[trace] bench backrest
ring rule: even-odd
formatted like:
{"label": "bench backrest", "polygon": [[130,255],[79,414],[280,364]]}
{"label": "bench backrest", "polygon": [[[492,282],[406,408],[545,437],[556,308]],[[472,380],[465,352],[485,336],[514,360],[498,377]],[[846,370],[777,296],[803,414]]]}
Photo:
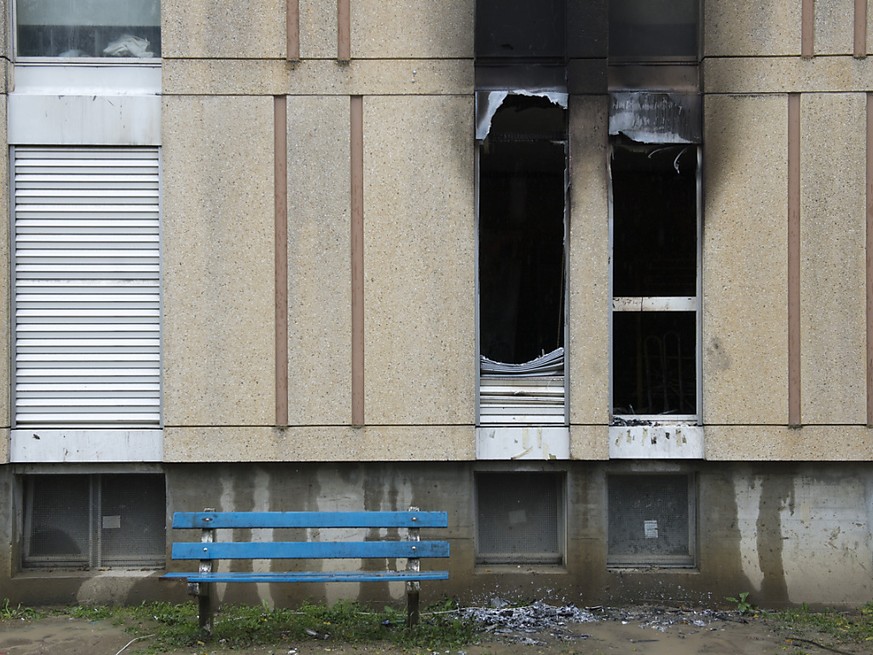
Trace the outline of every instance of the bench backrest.
{"label": "bench backrest", "polygon": [[[202,560],[213,559],[350,559],[383,558],[449,558],[449,544],[444,541],[422,541],[410,539],[387,541],[335,541],[235,542],[231,541],[175,542],[172,546],[172,559]],[[217,529],[346,528],[444,528],[448,526],[447,512],[394,511],[328,512],[211,512],[176,512],[173,518],[173,529]]]}

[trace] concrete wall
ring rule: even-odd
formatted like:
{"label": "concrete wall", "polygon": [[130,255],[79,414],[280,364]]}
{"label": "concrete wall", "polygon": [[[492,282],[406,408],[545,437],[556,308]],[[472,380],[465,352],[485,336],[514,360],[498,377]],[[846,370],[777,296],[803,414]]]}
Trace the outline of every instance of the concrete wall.
{"label": "concrete wall", "polygon": [[[449,511],[449,528],[422,535],[450,539],[452,554],[447,562],[427,562],[426,568],[449,568],[450,581],[422,584],[425,603],[449,595],[467,602],[482,602],[498,590],[502,597],[528,599],[534,596],[591,604],[633,602],[641,598],[718,605],[741,589],[760,607],[802,603],[830,605],[858,604],[869,600],[873,586],[867,573],[873,554],[873,467],[869,464],[735,464],[553,463],[525,469],[559,473],[565,479],[566,562],[560,566],[477,565],[474,475],[477,471],[513,471],[518,466],[445,463],[408,464],[374,463],[256,464],[191,464],[167,466],[168,512],[211,506],[221,510],[274,510],[292,507],[303,510],[404,509],[410,505]],[[607,568],[607,475],[666,473],[692,474],[697,495],[696,519],[697,555],[692,569]],[[158,572],[21,573],[10,586],[6,567],[0,571],[0,580],[13,601],[39,602],[104,601],[134,602],[150,598],[184,600],[183,586],[157,581]],[[365,601],[402,602],[403,585],[381,583],[358,585],[236,585],[218,588],[221,602],[287,604],[306,599],[330,602],[342,597]],[[4,492],[0,515],[7,527],[13,476],[0,472],[0,487]],[[287,538],[269,530],[234,537],[261,540]],[[344,530],[343,537],[364,539],[366,531]],[[175,535],[168,539],[199,539],[199,535]],[[184,571],[186,563],[170,563],[167,567]]]}

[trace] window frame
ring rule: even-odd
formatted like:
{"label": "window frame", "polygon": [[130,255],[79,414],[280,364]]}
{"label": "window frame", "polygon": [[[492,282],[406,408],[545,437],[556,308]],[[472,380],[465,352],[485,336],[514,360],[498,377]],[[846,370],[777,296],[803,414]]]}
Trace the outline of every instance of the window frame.
{"label": "window frame", "polygon": [[[660,425],[701,425],[703,412],[702,399],[702,243],[703,212],[702,197],[703,156],[702,145],[698,143],[689,143],[684,145],[695,148],[696,154],[695,206],[696,212],[696,247],[695,251],[696,265],[695,296],[651,296],[623,297],[614,295],[615,238],[614,187],[612,167],[614,142],[611,138],[608,149],[608,215],[609,281],[608,287],[609,301],[609,426],[633,425],[638,422]],[[694,312],[695,318],[695,401],[696,411],[692,414],[621,414],[615,412],[615,355],[616,351],[614,317],[616,313],[628,311],[651,312]],[[655,148],[662,144],[647,144]]]}
{"label": "window frame", "polygon": [[163,47],[162,23],[161,18],[162,9],[160,0],[158,0],[159,19],[156,27],[161,37],[161,51],[152,57],[123,57],[101,56],[64,57],[48,55],[19,55],[19,47],[18,0],[10,0],[7,12],[7,19],[11,27],[8,31],[9,37],[9,48],[12,61],[17,65],[34,65],[70,67],[81,66],[92,67],[96,66],[161,66]]}

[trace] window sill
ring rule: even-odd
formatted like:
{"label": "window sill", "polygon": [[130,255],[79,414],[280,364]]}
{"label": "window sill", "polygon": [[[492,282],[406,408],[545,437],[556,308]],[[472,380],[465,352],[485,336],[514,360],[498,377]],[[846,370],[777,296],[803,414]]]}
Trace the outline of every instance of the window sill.
{"label": "window sill", "polygon": [[474,575],[484,575],[501,574],[505,575],[520,574],[563,575],[569,573],[563,564],[542,564],[528,563],[510,564],[506,563],[502,564],[487,564],[477,563],[474,568]]}
{"label": "window sill", "polygon": [[164,574],[165,566],[155,568],[113,568],[81,570],[63,568],[51,569],[25,569],[12,574],[12,578],[17,580],[38,579],[86,579],[111,577],[118,578],[131,578],[135,579],[153,577]]}
{"label": "window sill", "polygon": [[704,459],[704,426],[678,422],[674,423],[665,422],[649,425],[615,425],[609,427],[609,459]]}

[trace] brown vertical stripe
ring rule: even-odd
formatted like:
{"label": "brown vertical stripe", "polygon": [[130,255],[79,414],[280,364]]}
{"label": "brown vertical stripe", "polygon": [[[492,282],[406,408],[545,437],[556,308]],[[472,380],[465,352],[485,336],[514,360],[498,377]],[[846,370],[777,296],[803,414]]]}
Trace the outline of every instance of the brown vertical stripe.
{"label": "brown vertical stripe", "polygon": [[866,308],[867,390],[867,425],[873,427],[873,94],[867,93],[866,148]]}
{"label": "brown vertical stripe", "polygon": [[814,30],[815,26],[814,5],[814,0],[802,0],[801,52],[801,56],[805,58],[810,58],[814,56]]}
{"label": "brown vertical stripe", "polygon": [[285,428],[288,424],[288,291],[287,287],[288,265],[287,241],[287,101],[286,96],[274,96],[274,256],[275,278],[275,384],[276,426]]}
{"label": "brown vertical stripe", "polygon": [[364,221],[363,186],[363,97],[352,95],[350,105],[350,155],[351,203],[351,264],[352,278],[351,283],[352,327],[352,425],[364,425]]}
{"label": "brown vertical stripe", "polygon": [[867,51],[867,0],[855,0],[854,11],[854,39],[853,56],[860,58],[866,57]]}
{"label": "brown vertical stripe", "polygon": [[350,5],[350,0],[337,0],[337,59],[340,61],[350,61],[350,34],[351,28]]}
{"label": "brown vertical stripe", "polygon": [[800,232],[800,143],[801,139],[800,106],[800,94],[793,93],[788,96],[788,262],[787,278],[788,294],[788,426],[797,427],[801,426],[801,368],[800,311],[800,257],[801,253]]}
{"label": "brown vertical stripe", "polygon": [[300,36],[299,13],[299,0],[286,0],[286,40],[287,60],[292,61],[298,61],[300,58]]}

